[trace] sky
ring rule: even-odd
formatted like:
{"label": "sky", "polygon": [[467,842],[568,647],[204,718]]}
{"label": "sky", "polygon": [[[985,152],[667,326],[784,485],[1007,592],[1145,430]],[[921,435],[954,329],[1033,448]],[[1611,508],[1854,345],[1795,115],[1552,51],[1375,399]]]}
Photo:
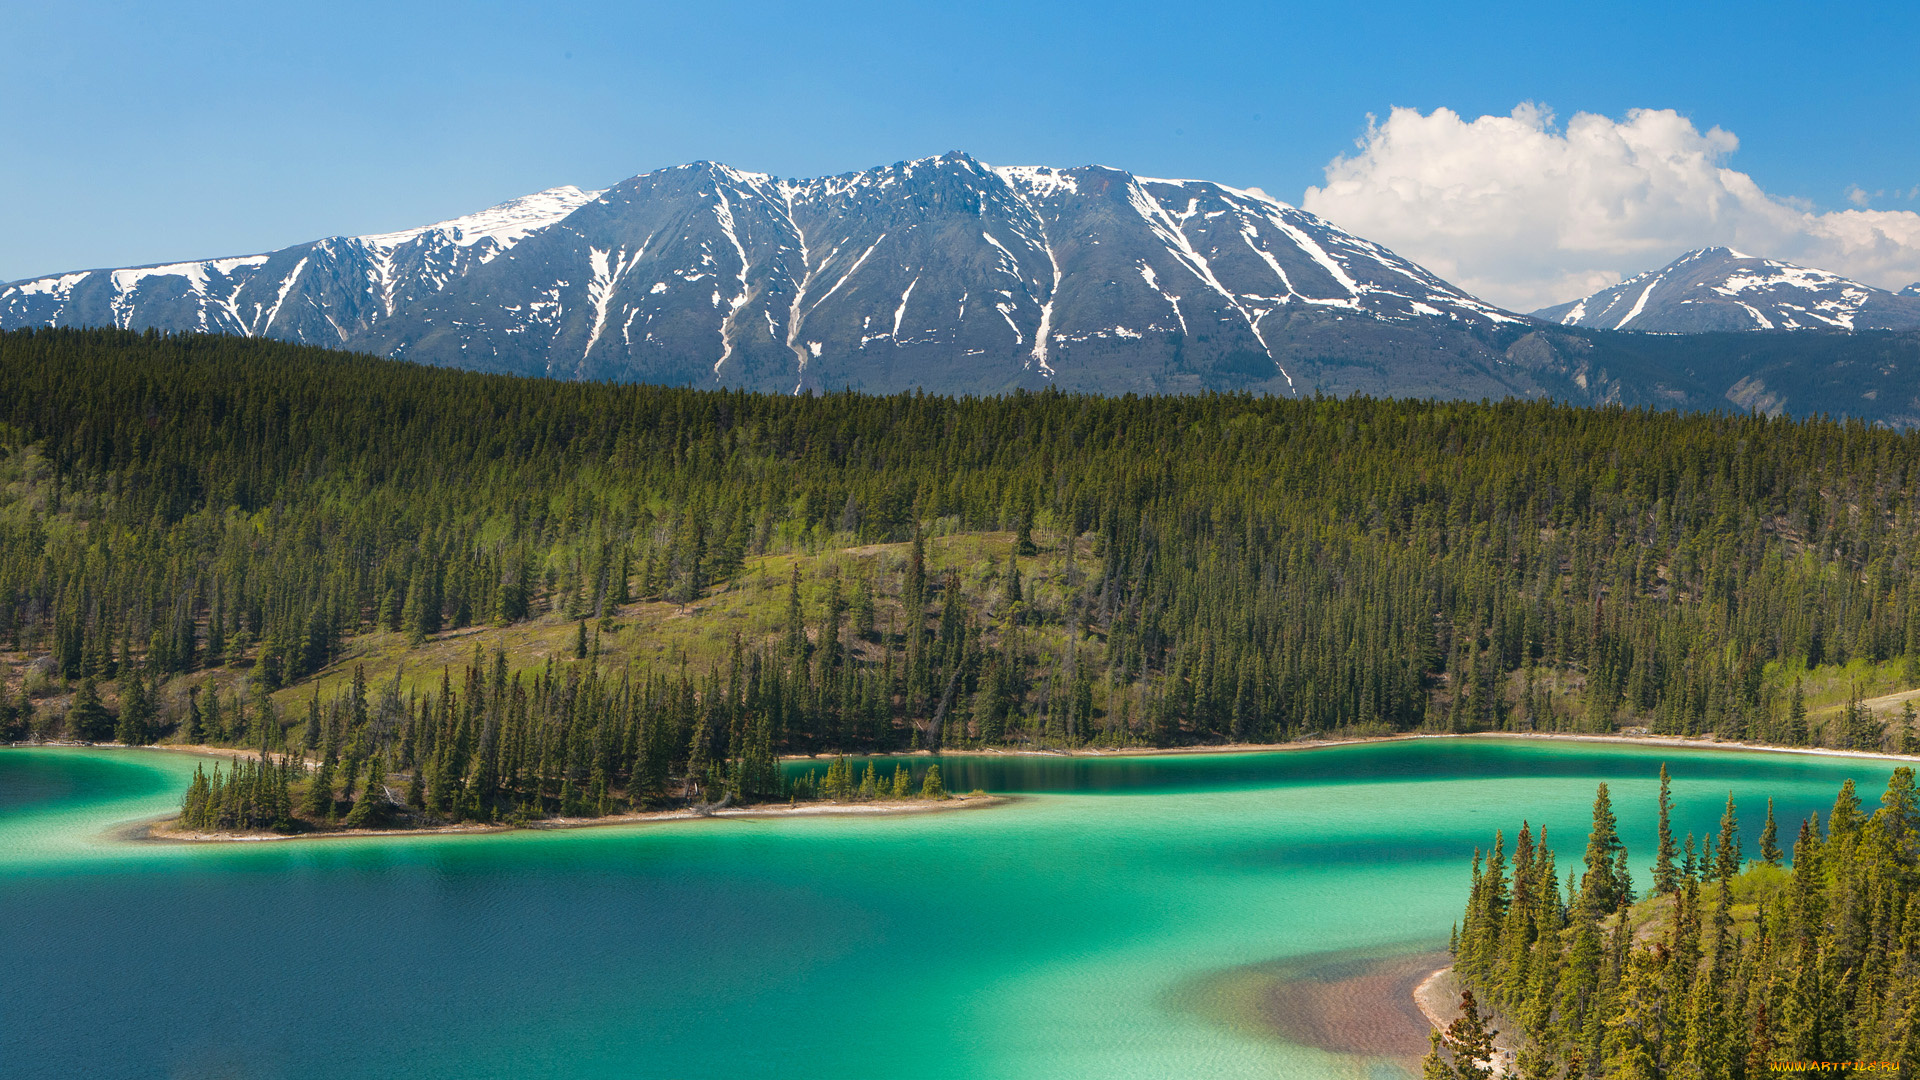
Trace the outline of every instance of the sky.
{"label": "sky", "polygon": [[376,233],[429,223],[562,183],[593,189],[651,169],[704,159],[788,177],[831,174],[959,149],[994,164],[1106,164],[1153,176],[1200,178],[1264,190],[1399,251],[1489,299],[1522,310],[1569,299],[1713,242],[1824,267],[1892,288],[1920,278],[1920,17],[1914,5],[1695,4],[1513,5],[1206,3],[780,3],[769,0],[544,4],[336,0],[317,4],[0,0],[0,282],[59,271],[252,253],[328,235]]}

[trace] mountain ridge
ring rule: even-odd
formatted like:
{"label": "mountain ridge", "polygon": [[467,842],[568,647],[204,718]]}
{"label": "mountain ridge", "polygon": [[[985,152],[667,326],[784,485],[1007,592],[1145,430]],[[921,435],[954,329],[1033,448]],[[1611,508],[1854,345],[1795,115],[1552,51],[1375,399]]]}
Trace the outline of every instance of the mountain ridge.
{"label": "mountain ridge", "polygon": [[[987,395],[1044,387],[1111,395],[1227,391],[1282,395],[1556,399],[1580,404],[1843,413],[1904,427],[1920,423],[1920,334],[1706,331],[1679,338],[1538,321],[1488,304],[1386,248],[1257,191],[1204,181],[1142,177],[1111,167],[995,166],[955,153],[799,181],[703,161],[642,174],[597,191],[561,186],[419,228],[317,240],[255,255],[41,276],[0,287],[0,328],[97,325],[261,336],[424,363],[517,375],[800,393],[839,390]],[[1663,298],[1642,279],[1613,320]]]}
{"label": "mountain ridge", "polygon": [[1108,167],[991,166],[959,152],[827,177],[791,181],[704,161],[639,175],[599,192],[560,187],[416,230],[324,239],[252,256],[40,276],[0,287],[0,326],[101,325],[224,332],[340,347],[434,363],[526,374],[800,390],[850,386],[988,392],[1024,385],[1149,392],[1228,387],[1277,392],[1400,388],[1380,367],[1389,353],[1442,369],[1412,381],[1487,393],[1538,391],[1503,368],[1497,331],[1526,323],[1382,247],[1260,192],[1205,181],[1146,178]]}
{"label": "mountain ridge", "polygon": [[1708,247],[1687,252],[1660,269],[1647,271],[1583,298],[1532,312],[1534,318],[1567,326],[1672,333],[1750,330],[1920,330],[1920,282],[1896,293],[1861,283],[1828,271],[1742,253],[1725,247]]}

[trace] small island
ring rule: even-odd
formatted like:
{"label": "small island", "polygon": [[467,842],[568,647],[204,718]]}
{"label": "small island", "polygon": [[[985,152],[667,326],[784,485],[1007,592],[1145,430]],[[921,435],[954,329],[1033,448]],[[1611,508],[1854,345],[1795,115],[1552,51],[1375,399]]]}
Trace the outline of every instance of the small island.
{"label": "small island", "polygon": [[[179,816],[148,827],[149,838],[189,840],[255,839],[337,835],[472,832],[521,827],[558,828],[655,820],[807,813],[900,813],[983,807],[1008,800],[978,792],[957,796],[947,791],[937,762],[920,769],[898,761],[888,771],[872,761],[861,768],[845,755],[827,761],[824,771],[801,771],[785,777],[770,757],[745,758],[696,769],[698,754],[657,769],[641,747],[618,765],[580,762],[588,783],[578,785],[566,764],[554,771],[498,753],[498,739],[483,741],[479,753],[461,753],[462,729],[435,733],[430,717],[461,713],[458,696],[422,709],[419,731],[408,722],[399,738],[382,739],[371,724],[354,726],[350,738],[336,726],[315,762],[302,752],[262,750],[198,768],[183,798]],[[349,716],[360,698],[349,701]]]}

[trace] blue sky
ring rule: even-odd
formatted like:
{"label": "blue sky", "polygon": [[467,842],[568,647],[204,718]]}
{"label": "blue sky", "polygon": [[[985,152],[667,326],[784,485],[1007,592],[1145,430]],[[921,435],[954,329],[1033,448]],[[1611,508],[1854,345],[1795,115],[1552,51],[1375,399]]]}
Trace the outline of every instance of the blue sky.
{"label": "blue sky", "polygon": [[[1910,5],[1869,6],[1826,17],[1803,4],[1436,5],[979,3],[943,6],[868,3],[480,4],[34,3],[0,0],[0,206],[0,281],[61,270],[260,251],[327,234],[375,232],[426,223],[559,183],[598,187],[653,168],[704,158],[787,176],[819,175],[962,148],[991,163],[1110,164],[1151,175],[1213,178],[1296,202],[1392,108],[1502,117],[1528,101],[1552,110],[1551,134],[1581,111],[1621,121],[1634,109],[1672,109],[1701,133],[1717,127],[1739,139],[1715,164],[1747,174],[1770,197],[1803,210],[1920,210],[1920,65],[1912,62],[1920,21]],[[1394,235],[1390,208],[1348,202],[1366,233],[1473,279],[1487,258],[1432,236]],[[1660,253],[1626,244],[1618,272]]]}

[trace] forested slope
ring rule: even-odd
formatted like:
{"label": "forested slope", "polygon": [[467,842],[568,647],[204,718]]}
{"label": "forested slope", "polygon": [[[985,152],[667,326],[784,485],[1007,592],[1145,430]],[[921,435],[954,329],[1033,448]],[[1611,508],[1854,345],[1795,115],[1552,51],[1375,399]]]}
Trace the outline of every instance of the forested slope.
{"label": "forested slope", "polygon": [[[10,651],[5,715],[14,735],[176,739],[214,703],[229,742],[333,748],[402,769],[401,745],[431,728],[454,801],[494,756],[521,746],[519,802],[593,775],[632,798],[749,755],[1005,742],[1270,741],[1339,730],[1616,729],[1898,749],[1911,732],[1841,698],[1920,684],[1920,594],[1913,582],[1920,438],[1850,423],[1508,403],[1022,394],[1004,398],[787,396],[514,379],[415,366],[255,340],[37,330],[0,335],[0,640]],[[410,649],[438,658],[349,705],[343,675],[356,662],[403,667]],[[596,637],[617,624],[629,643],[704,627],[703,649],[597,651]],[[460,634],[500,649],[475,658]]]}
{"label": "forested slope", "polygon": [[1770,803],[1757,860],[1744,857],[1731,797],[1717,838],[1698,861],[1689,835],[1683,861],[1669,831],[1663,769],[1661,836],[1646,899],[1638,901],[1605,784],[1599,790],[1583,864],[1569,872],[1563,901],[1552,852],[1522,825],[1510,861],[1499,836],[1483,863],[1476,852],[1470,898],[1454,944],[1457,969],[1470,989],[1474,1016],[1436,1039],[1426,1075],[1484,1076],[1495,1054],[1481,1004],[1497,1009],[1519,1075],[1530,1080],[1665,1077],[1736,1080],[1785,1072],[1877,1073],[1907,1077],[1920,1062],[1920,908],[1914,901],[1920,821],[1912,768],[1896,768],[1877,808],[1864,810],[1850,779],[1841,790],[1823,828],[1817,815],[1799,824],[1788,870]]}

